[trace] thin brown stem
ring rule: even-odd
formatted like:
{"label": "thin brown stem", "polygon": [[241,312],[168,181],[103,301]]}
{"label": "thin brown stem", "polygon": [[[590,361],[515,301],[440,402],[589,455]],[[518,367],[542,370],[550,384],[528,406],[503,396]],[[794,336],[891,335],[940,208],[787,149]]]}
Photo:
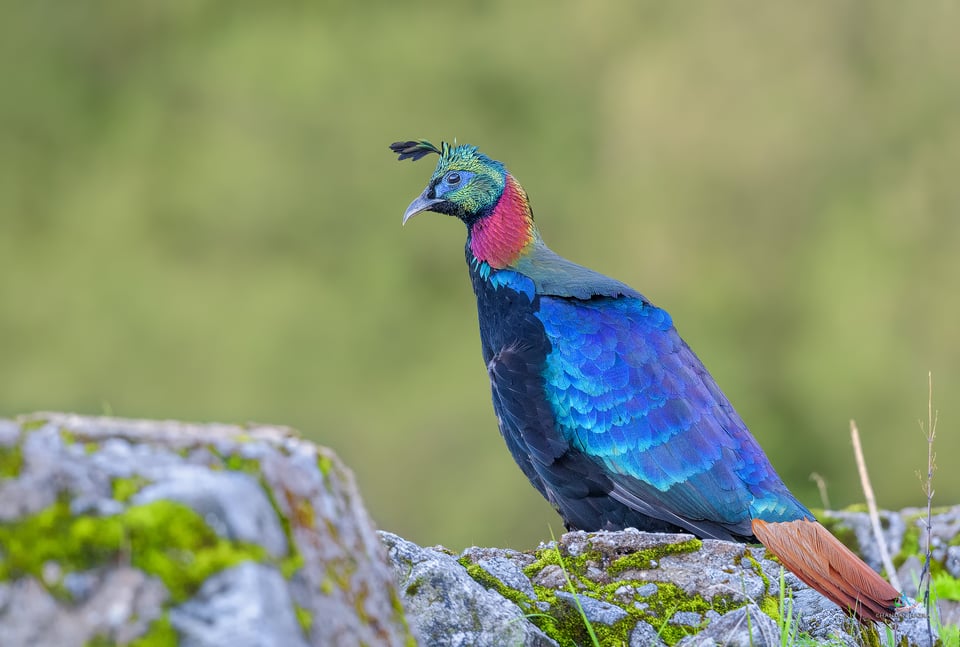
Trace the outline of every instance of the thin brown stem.
{"label": "thin brown stem", "polygon": [[935,454],[933,450],[933,444],[935,439],[938,414],[933,408],[932,399],[932,372],[928,372],[928,418],[925,430],[922,420],[919,425],[924,432],[927,442],[927,470],[926,479],[922,487],[927,499],[927,505],[925,527],[926,540],[924,565],[921,573],[919,585],[924,591],[924,605],[927,615],[927,623],[928,635],[933,645],[933,631],[931,621],[933,611],[930,591],[932,584],[930,568],[932,553],[932,501],[934,492],[933,485],[933,476],[935,469]]}
{"label": "thin brown stem", "polygon": [[861,446],[858,429],[855,421],[851,419],[850,424],[851,436],[858,470],[867,505],[873,533],[879,550],[881,562],[886,572],[891,585],[899,591],[901,590],[899,579],[889,554],[885,540],[883,536],[875,497],[869,477]]}
{"label": "thin brown stem", "polygon": [[825,480],[818,472],[812,472],[809,478],[816,483],[824,510],[830,510],[831,508],[827,490],[827,485]]}

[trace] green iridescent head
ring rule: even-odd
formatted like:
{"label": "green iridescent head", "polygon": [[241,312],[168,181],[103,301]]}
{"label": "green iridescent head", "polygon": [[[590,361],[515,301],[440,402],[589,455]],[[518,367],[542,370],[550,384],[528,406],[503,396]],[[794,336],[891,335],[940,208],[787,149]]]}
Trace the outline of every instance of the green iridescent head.
{"label": "green iridescent head", "polygon": [[404,223],[418,213],[425,211],[432,211],[458,217],[468,225],[487,214],[495,207],[503,193],[506,182],[506,170],[503,164],[480,153],[474,145],[450,145],[444,141],[439,148],[425,140],[393,143],[389,148],[398,154],[398,160],[410,159],[415,161],[433,152],[440,156],[436,169],[423,193],[410,204],[403,216]]}

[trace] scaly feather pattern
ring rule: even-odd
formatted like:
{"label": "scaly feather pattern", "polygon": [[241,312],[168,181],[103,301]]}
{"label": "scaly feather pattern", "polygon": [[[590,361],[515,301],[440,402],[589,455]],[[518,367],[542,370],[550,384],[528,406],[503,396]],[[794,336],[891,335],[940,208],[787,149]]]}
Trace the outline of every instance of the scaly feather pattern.
{"label": "scaly feather pattern", "polygon": [[640,299],[594,299],[583,301],[545,297],[540,299],[539,317],[553,349],[546,360],[545,387],[547,400],[552,403],[560,433],[578,450],[601,461],[619,486],[613,495],[629,505],[630,500],[657,501],[657,505],[702,526],[699,534],[723,539],[750,535],[749,519],[759,517],[774,520],[812,515],[792,496],[774,472],[761,449],[706,370],[676,332],[668,313]]}
{"label": "scaly feather pattern", "polygon": [[625,284],[564,259],[546,247],[536,227],[526,193],[503,165],[470,146],[434,146],[422,140],[392,144],[400,159],[418,159],[431,152],[441,156],[426,189],[406,210],[404,221],[425,210],[456,216],[468,226],[465,253],[478,307],[481,343],[501,434],[518,465],[537,490],[558,510],[568,528],[591,530],[633,527],[649,531],[689,531],[703,538],[761,542],[805,582],[863,621],[889,617],[899,597],[897,591],[837,541],[787,489],[753,436],[699,359],[679,336],[668,313]]}

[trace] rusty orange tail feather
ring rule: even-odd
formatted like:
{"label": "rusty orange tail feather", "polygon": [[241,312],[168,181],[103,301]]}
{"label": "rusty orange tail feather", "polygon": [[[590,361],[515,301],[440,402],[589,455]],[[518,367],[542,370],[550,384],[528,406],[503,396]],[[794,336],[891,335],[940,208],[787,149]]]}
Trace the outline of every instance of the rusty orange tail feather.
{"label": "rusty orange tail feather", "polygon": [[751,524],[754,534],[763,545],[780,559],[783,565],[810,586],[862,621],[883,621],[893,614],[900,593],[868,566],[818,522],[804,519],[786,522],[770,522],[754,519]]}

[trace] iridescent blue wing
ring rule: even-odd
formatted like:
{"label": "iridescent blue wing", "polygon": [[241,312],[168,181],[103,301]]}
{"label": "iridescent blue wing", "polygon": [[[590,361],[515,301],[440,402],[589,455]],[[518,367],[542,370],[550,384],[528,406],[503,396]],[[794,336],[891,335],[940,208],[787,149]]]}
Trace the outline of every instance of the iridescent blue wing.
{"label": "iridescent blue wing", "polygon": [[633,527],[653,532],[676,532],[681,528],[675,523],[663,521],[663,514],[652,516],[635,506],[626,505],[610,496],[616,486],[607,470],[593,458],[575,449],[558,431],[550,405],[544,396],[542,369],[544,354],[539,344],[518,343],[508,344],[492,355],[488,363],[494,406],[500,430],[513,457],[533,485],[560,513],[568,529],[611,530]]}
{"label": "iridescent blue wing", "polygon": [[645,514],[664,519],[707,537],[751,536],[750,519],[780,521],[813,516],[789,493],[759,446],[706,369],[674,329],[670,315],[639,297],[597,297],[587,300],[542,295],[537,313],[551,346],[543,374],[546,393],[559,433],[571,446],[602,464],[614,486],[609,496]]}

